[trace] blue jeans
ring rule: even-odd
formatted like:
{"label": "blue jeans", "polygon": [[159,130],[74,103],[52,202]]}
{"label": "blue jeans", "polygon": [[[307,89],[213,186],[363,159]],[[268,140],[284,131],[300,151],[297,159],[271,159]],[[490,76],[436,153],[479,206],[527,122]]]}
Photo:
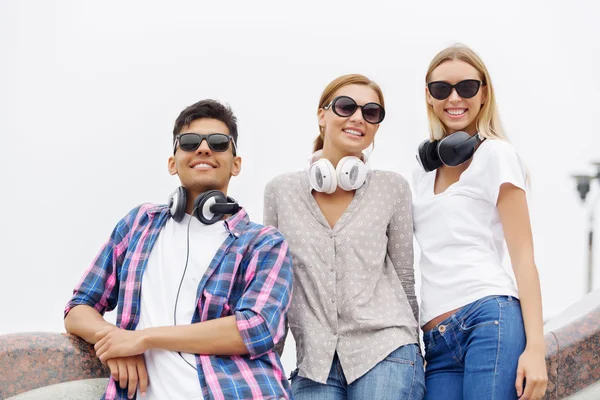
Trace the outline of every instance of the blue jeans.
{"label": "blue jeans", "polygon": [[335,354],[329,376],[326,384],[316,382],[298,375],[297,369],[291,374],[293,395],[295,400],[359,400],[367,399],[372,400],[422,400],[425,392],[423,359],[419,348],[415,343],[400,347],[391,353],[368,372],[350,384],[347,382],[337,355]]}
{"label": "blue jeans", "polygon": [[430,400],[442,399],[447,400],[506,400],[517,399],[515,385],[518,360],[525,348],[526,340],[519,299],[509,296],[488,296],[467,305],[429,331],[424,334],[426,369],[426,383],[427,391],[425,399]]}

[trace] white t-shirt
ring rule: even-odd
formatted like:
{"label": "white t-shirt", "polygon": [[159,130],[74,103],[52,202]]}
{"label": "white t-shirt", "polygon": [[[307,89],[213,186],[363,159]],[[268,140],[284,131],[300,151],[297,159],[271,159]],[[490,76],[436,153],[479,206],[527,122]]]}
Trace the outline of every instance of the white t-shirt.
{"label": "white t-shirt", "polygon": [[508,295],[519,297],[512,270],[503,267],[504,247],[504,235],[496,204],[502,183],[509,183],[526,190],[526,170],[522,161],[511,144],[504,141],[487,139],[478,147],[469,166],[461,175],[460,179],[438,195],[433,194],[436,171],[427,173],[421,169],[415,171],[413,187],[414,197],[413,211],[415,236],[421,249],[421,324],[424,325],[439,315],[468,304],[488,295]]}
{"label": "white t-shirt", "polygon": [[[170,218],[162,229],[152,250],[142,279],[140,317],[136,330],[153,327],[174,326],[174,308],[179,286],[183,276],[186,263],[187,237],[189,223],[189,257],[177,304],[177,325],[186,325],[191,323],[196,306],[196,298],[198,286],[211,261],[227,236],[224,224],[219,222],[212,225],[206,225],[186,214],[183,220],[179,223]],[[187,364],[178,353],[159,349],[152,349],[145,352],[144,356],[150,384],[147,391],[145,399],[149,400],[176,399],[203,399],[196,369],[196,360],[193,354],[181,353],[191,365]],[[142,398],[138,390],[138,399]]]}

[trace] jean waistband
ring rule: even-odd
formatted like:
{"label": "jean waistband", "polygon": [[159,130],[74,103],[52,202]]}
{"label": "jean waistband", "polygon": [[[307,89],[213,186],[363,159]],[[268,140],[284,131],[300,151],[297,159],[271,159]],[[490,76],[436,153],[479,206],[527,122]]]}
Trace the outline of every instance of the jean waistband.
{"label": "jean waistband", "polygon": [[442,333],[446,330],[451,329],[477,309],[484,304],[492,300],[506,299],[508,301],[518,301],[518,299],[509,295],[490,295],[481,298],[460,308],[450,316],[440,322],[433,328],[427,332],[423,333],[424,338],[433,339],[433,335]]}

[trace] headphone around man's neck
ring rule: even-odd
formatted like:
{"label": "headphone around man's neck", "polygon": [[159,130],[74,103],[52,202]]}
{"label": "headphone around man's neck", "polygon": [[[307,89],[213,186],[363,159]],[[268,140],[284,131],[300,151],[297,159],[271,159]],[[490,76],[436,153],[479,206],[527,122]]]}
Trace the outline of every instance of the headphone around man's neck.
{"label": "headphone around man's neck", "polygon": [[[222,219],[225,215],[238,213],[240,206],[233,198],[226,196],[221,191],[215,190],[210,190],[200,194],[194,201],[193,214],[198,220],[204,224],[209,225],[213,224]],[[182,185],[178,189],[169,196],[168,205],[171,216],[177,222],[181,222],[185,214],[187,202],[187,190]]]}

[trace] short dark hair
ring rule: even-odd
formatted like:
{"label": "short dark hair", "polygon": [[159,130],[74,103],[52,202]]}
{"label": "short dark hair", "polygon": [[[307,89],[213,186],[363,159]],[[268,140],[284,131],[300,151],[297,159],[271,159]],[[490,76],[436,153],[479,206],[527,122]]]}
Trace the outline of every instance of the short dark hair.
{"label": "short dark hair", "polygon": [[176,137],[184,127],[189,125],[195,120],[206,118],[216,119],[222,122],[226,125],[233,140],[237,147],[238,138],[237,123],[237,119],[230,107],[212,99],[206,99],[198,102],[185,108],[176,119],[173,132],[173,143]]}

